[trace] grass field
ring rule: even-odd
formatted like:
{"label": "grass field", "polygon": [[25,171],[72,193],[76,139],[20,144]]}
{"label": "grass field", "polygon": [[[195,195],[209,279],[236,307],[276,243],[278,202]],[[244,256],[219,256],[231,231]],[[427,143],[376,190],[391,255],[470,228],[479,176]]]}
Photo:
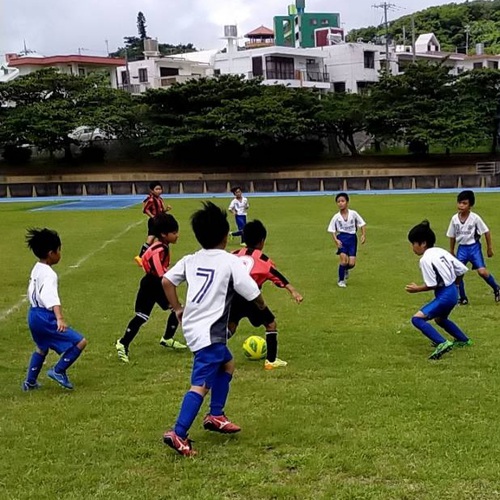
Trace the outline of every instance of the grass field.
{"label": "grass field", "polygon": [[[337,259],[326,227],[336,207],[331,196],[304,198],[251,198],[251,217],[264,220],[269,233],[266,251],[305,298],[299,307],[286,292],[267,284],[263,292],[279,323],[281,357],[290,363],[287,368],[266,373],[260,362],[246,362],[240,346],[252,330],[246,321],[230,343],[237,365],[226,413],[244,429],[240,434],[228,437],[205,432],[198,417],[190,434],[200,455],[195,459],[183,459],[161,443],[161,435],[175,420],[182,397],[189,384],[191,354],[163,350],[158,344],[167,315],[158,309],[131,346],[131,364],[120,364],[114,346],[133,313],[133,305],[141,271],[132,260],[145,237],[145,222],[139,208],[99,212],[32,212],[33,204],[0,204],[2,264],[0,286],[0,499],[8,499],[428,499],[491,499],[500,497],[499,434],[496,427],[500,405],[500,340],[498,324],[500,305],[495,304],[490,288],[472,271],[466,278],[470,306],[455,309],[452,317],[475,340],[472,348],[455,351],[436,362],[428,361],[430,343],[410,325],[409,319],[432,294],[406,294],[404,284],[421,281],[418,261],[405,237],[410,227],[428,217],[438,236],[438,245],[449,248],[444,234],[455,207],[455,194],[391,196],[354,196],[350,204],[368,221],[367,242],[359,251],[358,265],[344,290],[336,286]],[[65,391],[41,373],[42,389],[27,394],[19,390],[33,345],[25,321],[27,306],[23,299],[34,258],[24,246],[24,233],[27,226],[46,226],[58,229],[64,242],[59,266],[60,292],[67,321],[89,339],[88,348],[69,373],[76,390]],[[487,263],[500,279],[500,194],[479,194],[477,209],[490,227],[499,254]],[[189,226],[189,216],[200,200],[175,200],[173,212],[181,224],[179,243],[173,248],[173,261],[198,248]],[[52,352],[47,368],[57,359]]]}

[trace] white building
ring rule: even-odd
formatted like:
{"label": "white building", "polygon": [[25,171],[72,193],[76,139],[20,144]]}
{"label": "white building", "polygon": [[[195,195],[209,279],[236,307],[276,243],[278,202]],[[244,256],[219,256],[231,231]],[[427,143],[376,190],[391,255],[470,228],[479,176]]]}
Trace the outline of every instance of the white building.
{"label": "white building", "polygon": [[176,83],[184,83],[189,80],[208,76],[213,73],[210,61],[216,51],[207,51],[167,56],[161,55],[158,49],[158,42],[154,40],[145,40],[144,60],[129,62],[117,69],[118,87],[136,94],[144,92],[148,89],[166,88]]}
{"label": "white building", "polygon": [[108,75],[111,86],[117,88],[116,68],[125,63],[124,59],[99,56],[80,55],[59,55],[46,57],[35,53],[29,53],[25,55],[6,54],[7,65],[10,70],[17,69],[16,77],[26,75],[44,68],[54,68],[63,73],[84,76],[96,72],[103,73]]}
{"label": "white building", "polygon": [[332,83],[332,90],[336,92],[362,92],[371,85],[379,80],[381,52],[386,50],[384,46],[367,43],[340,43],[334,45],[324,46],[317,49],[323,54],[325,67]]}

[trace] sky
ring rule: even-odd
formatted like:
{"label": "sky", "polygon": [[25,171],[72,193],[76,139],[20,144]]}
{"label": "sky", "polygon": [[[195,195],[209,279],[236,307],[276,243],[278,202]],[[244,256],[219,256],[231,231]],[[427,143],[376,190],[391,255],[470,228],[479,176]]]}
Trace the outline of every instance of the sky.
{"label": "sky", "polygon": [[[44,55],[73,54],[106,55],[108,48],[111,53],[123,45],[123,36],[137,36],[137,12],[142,11],[146,18],[148,36],[169,44],[192,43],[199,49],[216,49],[225,46],[221,39],[224,24],[237,24],[240,36],[262,25],[273,28],[273,16],[286,15],[287,7],[294,0],[68,0],[0,0],[0,59],[5,53],[22,51],[25,41],[27,48]],[[382,23],[384,10],[373,8],[372,4],[381,4],[382,0],[306,0],[306,12],[339,12],[345,30]],[[397,7],[389,12],[389,20],[435,5],[449,4],[451,0],[390,0]]]}

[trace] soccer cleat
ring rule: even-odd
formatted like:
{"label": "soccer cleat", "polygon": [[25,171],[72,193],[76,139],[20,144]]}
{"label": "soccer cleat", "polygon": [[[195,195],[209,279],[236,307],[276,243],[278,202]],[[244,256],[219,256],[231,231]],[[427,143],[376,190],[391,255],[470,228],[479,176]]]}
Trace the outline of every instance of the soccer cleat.
{"label": "soccer cleat", "polygon": [[494,292],[495,303],[496,302],[500,302],[500,288],[496,288]]}
{"label": "soccer cleat", "polygon": [[117,352],[118,357],[121,361],[125,363],[129,363],[129,354],[128,347],[127,347],[120,342],[120,339],[118,339],[115,345]]}
{"label": "soccer cleat", "polygon": [[134,260],[139,267],[142,267],[142,258],[140,256],[136,256],[135,255]]}
{"label": "soccer cleat", "polygon": [[437,360],[441,358],[444,354],[448,352],[452,349],[454,344],[450,341],[445,341],[445,342],[438,344],[434,351],[429,357],[429,359],[433,360]]}
{"label": "soccer cleat", "polygon": [[345,281],[339,281],[338,284],[339,287],[344,288],[348,286],[346,284]]}
{"label": "soccer cleat", "polygon": [[183,439],[177,435],[173,429],[163,434],[163,442],[183,456],[190,457],[197,455],[196,451],[192,449],[192,442],[189,438]]}
{"label": "soccer cleat", "polygon": [[164,339],[163,336],[160,341],[160,345],[165,347],[174,349],[175,350],[182,350],[187,349],[187,346],[179,342],[172,338],[168,339]]}
{"label": "soccer cleat", "polygon": [[277,368],[286,367],[288,363],[278,358],[276,358],[273,362],[266,360],[264,365],[264,369],[267,370],[272,370]]}
{"label": "soccer cleat", "polygon": [[73,389],[73,385],[72,384],[69,380],[65,372],[61,373],[56,372],[53,367],[47,371],[47,376],[52,379],[58,383],[63,387],[67,389]]}
{"label": "soccer cleat", "polygon": [[466,297],[462,298],[459,298],[458,303],[458,305],[468,305],[469,303],[468,298]]}
{"label": "soccer cleat", "polygon": [[26,380],[22,384],[22,390],[26,392],[38,389],[41,387],[41,384],[35,381],[34,383],[31,383]]}
{"label": "soccer cleat", "polygon": [[219,416],[215,416],[207,414],[203,421],[203,427],[207,430],[213,431],[226,434],[238,433],[241,429],[240,427],[233,423],[224,415]]}
{"label": "soccer cleat", "polygon": [[246,243],[242,242],[240,244],[241,247],[246,247],[247,246]]}
{"label": "soccer cleat", "polygon": [[453,348],[461,348],[470,346],[474,343],[470,339],[466,341],[454,341],[453,344]]}

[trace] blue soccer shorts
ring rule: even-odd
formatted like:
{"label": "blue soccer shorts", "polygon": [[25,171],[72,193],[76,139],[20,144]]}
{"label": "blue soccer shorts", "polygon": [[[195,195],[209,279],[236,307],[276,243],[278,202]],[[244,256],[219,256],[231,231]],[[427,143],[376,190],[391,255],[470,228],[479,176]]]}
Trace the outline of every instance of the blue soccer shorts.
{"label": "blue soccer shorts", "polygon": [[337,255],[345,254],[349,257],[356,257],[357,251],[357,238],[356,234],[342,233],[338,233],[337,238],[341,241],[342,245],[337,251]]}
{"label": "blue soccer shorts", "polygon": [[458,299],[458,290],[456,285],[454,284],[435,290],[435,298],[430,302],[420,309],[429,319],[442,318],[447,318],[453,309],[457,305]]}
{"label": "blue soccer shorts", "polygon": [[209,390],[213,385],[214,379],[219,371],[222,370],[224,365],[233,359],[233,357],[226,344],[216,343],[217,344],[212,344],[195,352],[194,357],[191,379],[191,385],[200,387],[204,386]]}
{"label": "blue soccer shorts", "polygon": [[50,348],[59,354],[61,354],[79,343],[84,338],[81,334],[70,328],[63,332],[57,332],[57,320],[53,311],[43,308],[31,307],[28,313],[28,323],[32,336],[33,340],[40,350],[47,352]]}
{"label": "blue soccer shorts", "polygon": [[465,265],[470,261],[473,269],[486,268],[485,263],[480,242],[469,245],[459,245],[456,256],[459,261]]}
{"label": "blue soccer shorts", "polygon": [[245,215],[235,215],[235,221],[237,225],[239,231],[242,231],[247,222],[247,216]]}

